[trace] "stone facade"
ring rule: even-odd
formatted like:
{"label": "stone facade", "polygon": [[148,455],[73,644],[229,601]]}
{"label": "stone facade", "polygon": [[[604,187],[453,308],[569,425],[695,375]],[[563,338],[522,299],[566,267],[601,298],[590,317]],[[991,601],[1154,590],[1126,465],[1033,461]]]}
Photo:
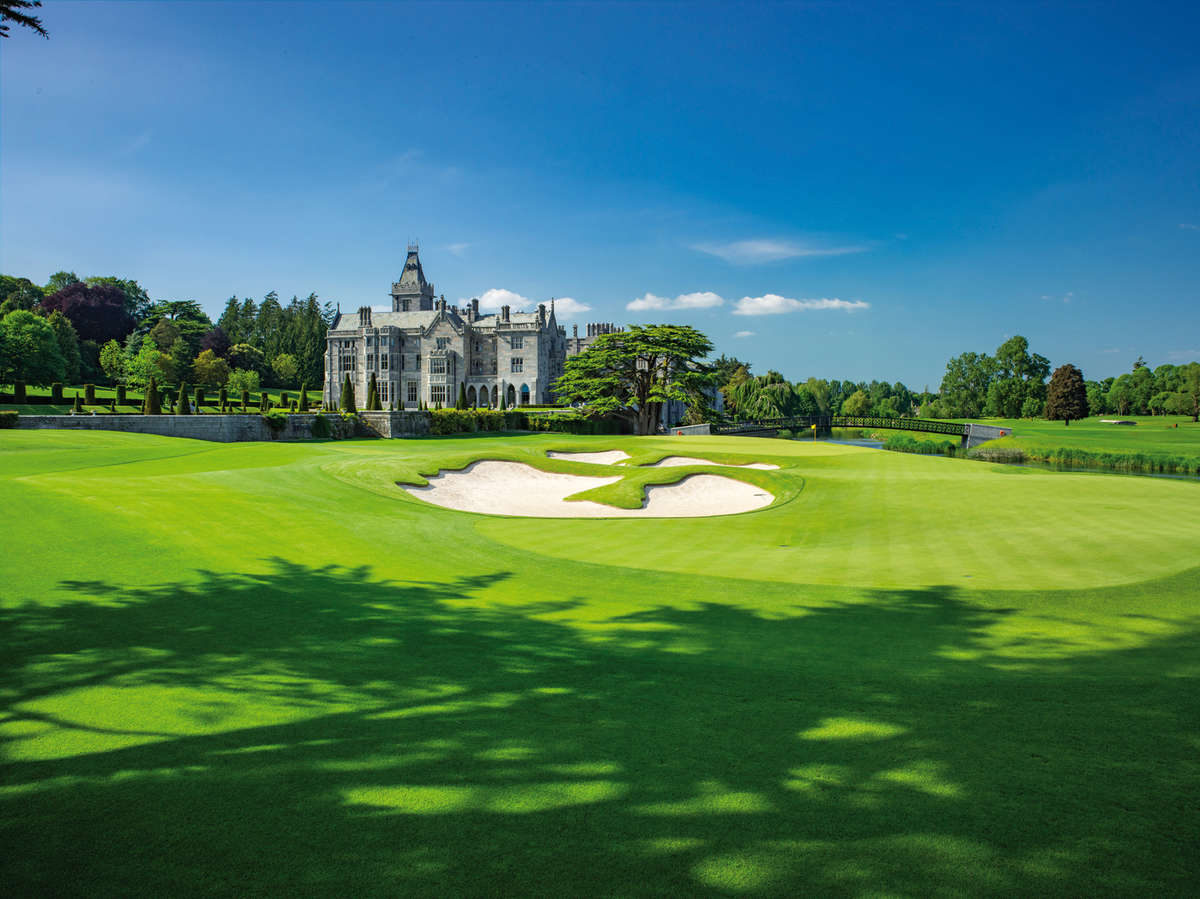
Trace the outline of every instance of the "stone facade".
{"label": "stone facade", "polygon": [[425,280],[416,245],[409,247],[402,277],[391,287],[391,312],[378,312],[364,306],[352,313],[338,315],[328,333],[323,396],[325,403],[339,404],[343,379],[349,373],[358,407],[366,406],[371,375],[376,375],[382,408],[415,409],[420,404],[454,406],[461,383],[465,387],[469,406],[498,406],[503,395],[510,406],[552,402],[551,385],[562,373],[567,351],[565,331],[556,321],[553,303],[539,305],[534,313],[514,312],[506,305],[496,313],[482,314],[475,298],[462,309],[434,296],[433,285]]}

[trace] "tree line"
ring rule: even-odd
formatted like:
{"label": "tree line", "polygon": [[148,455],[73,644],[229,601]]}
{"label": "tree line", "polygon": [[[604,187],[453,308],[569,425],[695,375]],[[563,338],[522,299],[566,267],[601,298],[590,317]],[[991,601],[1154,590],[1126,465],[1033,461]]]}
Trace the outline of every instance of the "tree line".
{"label": "tree line", "polygon": [[327,332],[335,314],[331,303],[320,301],[315,293],[283,304],[274,290],[258,301],[231,296],[216,324],[193,300],[154,300],[135,280],[106,276],[81,279],[72,272],[56,272],[44,286],[21,277],[0,275],[0,383],[22,382],[46,387],[54,383],[121,383],[144,388],[153,377],[159,384],[191,382],[202,386],[254,391],[263,386],[290,388],[322,382]]}
{"label": "tree line", "polygon": [[1044,356],[1030,351],[1028,340],[1019,334],[1003,342],[992,355],[967,351],[950,359],[937,393],[926,387],[918,392],[899,382],[846,380],[815,378],[792,382],[775,370],[756,376],[748,363],[724,355],[709,364],[713,384],[724,398],[724,415],[733,421],[815,415],[842,415],[859,417],[957,419],[987,417],[1068,420],[1103,414],[1134,415],[1185,414],[1200,420],[1200,361],[1180,365],[1164,364],[1152,369],[1139,357],[1130,372],[1098,381],[1085,379],[1076,366],[1060,365],[1051,379],[1051,362]]}

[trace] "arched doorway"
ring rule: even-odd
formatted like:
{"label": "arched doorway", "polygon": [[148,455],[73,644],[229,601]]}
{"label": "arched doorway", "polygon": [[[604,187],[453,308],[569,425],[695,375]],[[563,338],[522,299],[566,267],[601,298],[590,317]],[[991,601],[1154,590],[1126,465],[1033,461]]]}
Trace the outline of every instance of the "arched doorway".
{"label": "arched doorway", "polygon": [[507,404],[510,408],[516,405],[516,390],[514,386],[510,384],[507,388],[506,394],[507,398]]}
{"label": "arched doorway", "polygon": [[476,389],[474,384],[467,389],[466,396],[467,403],[469,407],[473,408],[476,406],[477,398]]}
{"label": "arched doorway", "polygon": [[530,387],[526,384],[521,386],[520,397],[520,405],[525,406],[530,404]]}
{"label": "arched doorway", "polygon": [[492,407],[498,406],[499,396],[498,387],[494,385],[491,390],[491,403]]}

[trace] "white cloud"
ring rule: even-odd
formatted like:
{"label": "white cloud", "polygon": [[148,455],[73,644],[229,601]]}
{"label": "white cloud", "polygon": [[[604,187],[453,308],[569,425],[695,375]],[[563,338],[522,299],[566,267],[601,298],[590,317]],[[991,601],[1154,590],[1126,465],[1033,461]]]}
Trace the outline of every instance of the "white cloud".
{"label": "white cloud", "polygon": [[1190,349],[1188,350],[1176,350],[1170,351],[1166,354],[1169,359],[1183,361],[1193,361],[1200,360],[1200,349]]}
{"label": "white cloud", "polygon": [[733,336],[736,338],[748,338],[754,336],[756,332],[748,330],[742,330],[737,332]]}
{"label": "white cloud", "polygon": [[[506,304],[516,310],[520,310],[525,308],[534,309],[538,305],[536,301],[510,290],[499,288],[491,288],[478,297],[481,309],[498,309]],[[589,311],[593,308],[588,304],[570,297],[559,297],[554,299],[556,318],[563,320],[569,320]],[[469,303],[469,299],[461,299],[458,304],[463,307]],[[544,302],[547,308],[550,304],[548,300]]]}
{"label": "white cloud", "polygon": [[1192,223],[1180,223],[1179,226],[1180,229],[1191,230],[1200,230],[1200,225]]}
{"label": "white cloud", "polygon": [[532,300],[508,289],[492,288],[479,295],[479,304],[483,308],[497,309],[505,305],[519,308],[527,304],[532,304]]}
{"label": "white cloud", "polygon": [[465,242],[459,242],[446,245],[445,249],[457,257],[461,257],[465,250],[469,248],[472,244]]}
{"label": "white cloud", "polygon": [[588,304],[582,302],[570,297],[560,297],[554,299],[555,314],[556,318],[564,321],[574,319],[591,310],[593,308]]}
{"label": "white cloud", "polygon": [[720,295],[710,292],[697,292],[679,295],[673,298],[658,296],[648,292],[642,297],[627,303],[626,308],[635,311],[709,308],[723,305],[725,301]]}
{"label": "white cloud", "polygon": [[779,314],[802,310],[837,310],[853,312],[869,308],[870,304],[863,301],[848,301],[836,298],[804,299],[794,299],[772,294],[767,294],[759,297],[744,297],[736,302],[733,314],[750,316]]}
{"label": "white cloud", "polygon": [[722,243],[704,243],[692,245],[692,249],[717,257],[734,264],[754,264],[789,259],[844,255],[866,251],[866,247],[858,246],[824,247],[808,243],[773,239],[752,239]]}
{"label": "white cloud", "polygon": [[1041,299],[1048,301],[1058,300],[1069,305],[1074,297],[1074,291],[1068,291],[1061,295],[1041,295]]}

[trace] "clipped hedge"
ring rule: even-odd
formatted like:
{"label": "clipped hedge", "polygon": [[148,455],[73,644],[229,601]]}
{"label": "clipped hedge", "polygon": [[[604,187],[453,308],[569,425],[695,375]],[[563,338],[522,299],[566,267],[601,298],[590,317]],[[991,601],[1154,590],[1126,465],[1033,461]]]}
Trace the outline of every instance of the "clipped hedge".
{"label": "clipped hedge", "polygon": [[19,413],[15,411],[0,411],[0,429],[14,429],[18,427]]}
{"label": "clipped hedge", "polygon": [[518,411],[496,411],[447,408],[431,410],[427,413],[430,418],[430,434],[443,435],[479,432],[492,432],[528,429],[528,417]]}
{"label": "clipped hedge", "polygon": [[586,435],[605,435],[629,433],[630,429],[628,424],[618,419],[604,418],[589,418],[574,412],[565,412],[531,416],[527,416],[528,430],[558,432]]}

